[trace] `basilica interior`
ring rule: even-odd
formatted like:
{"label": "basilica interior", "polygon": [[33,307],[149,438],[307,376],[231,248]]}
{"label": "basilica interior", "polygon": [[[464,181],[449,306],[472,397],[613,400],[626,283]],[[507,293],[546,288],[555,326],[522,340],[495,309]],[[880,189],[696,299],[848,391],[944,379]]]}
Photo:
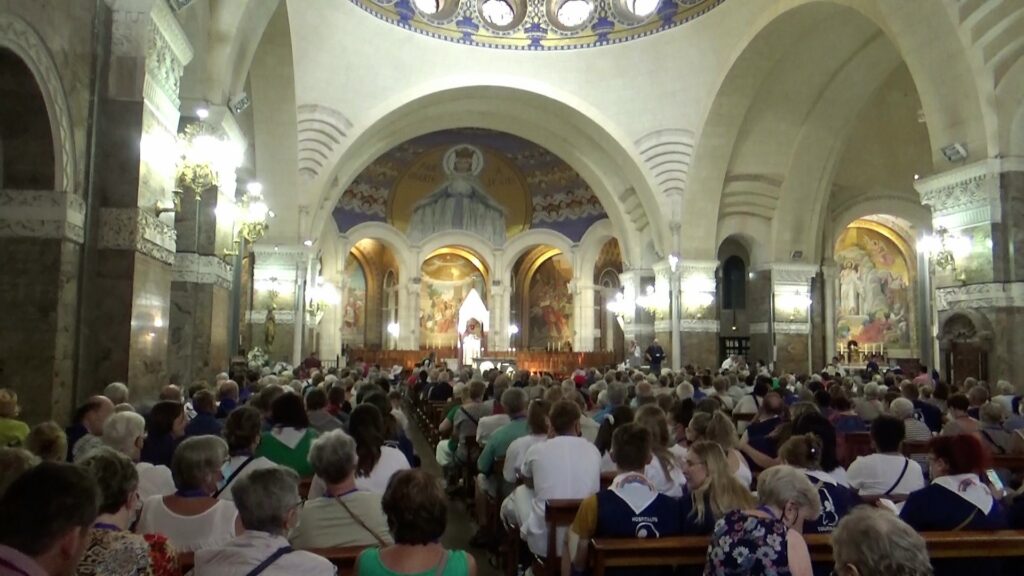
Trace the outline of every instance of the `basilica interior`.
{"label": "basilica interior", "polygon": [[715,366],[734,353],[792,374],[818,371],[830,361],[857,368],[875,357],[889,365],[934,367],[945,379],[1012,377],[1024,347],[1024,147],[1024,4],[1013,0],[567,0],[0,0],[0,304],[0,376],[18,392],[26,421],[68,420],[74,407],[112,381],[124,381],[142,397],[167,384],[208,380],[236,361],[295,365],[315,351],[327,366],[360,360],[409,367],[429,356],[463,365],[488,359],[552,373],[622,362],[657,339],[666,351],[665,367]]}

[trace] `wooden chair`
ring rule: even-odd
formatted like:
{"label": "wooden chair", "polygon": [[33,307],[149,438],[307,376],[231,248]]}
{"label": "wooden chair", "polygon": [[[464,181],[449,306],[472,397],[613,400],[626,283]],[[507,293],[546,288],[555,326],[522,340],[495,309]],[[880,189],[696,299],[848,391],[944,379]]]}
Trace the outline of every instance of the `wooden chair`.
{"label": "wooden chair", "polygon": [[339,576],[345,576],[354,574],[355,563],[360,553],[368,547],[364,546],[350,546],[348,547],[339,547],[319,549],[310,549],[308,551],[323,557],[328,560],[337,567]]}

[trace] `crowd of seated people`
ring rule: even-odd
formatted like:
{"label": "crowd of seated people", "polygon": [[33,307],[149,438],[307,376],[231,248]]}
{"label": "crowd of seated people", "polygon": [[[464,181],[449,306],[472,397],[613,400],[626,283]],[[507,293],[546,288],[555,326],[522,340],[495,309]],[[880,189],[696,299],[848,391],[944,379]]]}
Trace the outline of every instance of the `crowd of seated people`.
{"label": "crowd of seated people", "polygon": [[[1021,389],[1004,382],[990,389],[986,382],[942,383],[923,372],[911,381],[896,373],[772,375],[764,365],[749,368],[739,357],[717,371],[691,367],[655,376],[636,369],[582,369],[564,379],[522,371],[512,374],[426,367],[400,377],[366,366],[305,375],[258,373],[191,385],[187,398],[176,385],[164,387],[156,398],[131,404],[127,386],[111,386],[79,407],[66,431],[52,423],[22,424],[16,394],[0,389],[0,429],[7,446],[0,449],[0,574],[178,574],[179,553],[190,553],[197,574],[334,574],[334,565],[317,555],[297,551],[346,546],[367,547],[354,566],[358,574],[476,574],[476,559],[438,544],[447,524],[449,500],[442,480],[419,469],[402,400],[440,406],[436,454],[449,488],[475,492],[476,545],[494,545],[495,519],[523,541],[522,550],[540,558],[558,554],[566,572],[586,569],[589,538],[658,538],[676,535],[709,537],[705,574],[771,574],[784,565],[792,575],[814,573],[804,534],[832,534],[836,573],[962,574],[963,561],[929,561],[917,532],[1024,529],[1021,469],[999,469],[1008,455],[1024,453]],[[549,534],[546,503],[556,500],[579,501],[574,521]],[[998,574],[1001,559],[970,560]],[[864,542],[865,534],[890,535],[890,541]],[[857,442],[870,442],[870,452],[850,453]]]}

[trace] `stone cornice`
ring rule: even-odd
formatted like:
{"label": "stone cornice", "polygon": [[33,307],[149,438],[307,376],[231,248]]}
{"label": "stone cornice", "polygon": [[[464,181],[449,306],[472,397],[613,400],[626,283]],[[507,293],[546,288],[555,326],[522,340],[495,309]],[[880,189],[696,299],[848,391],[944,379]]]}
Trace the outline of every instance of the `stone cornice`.
{"label": "stone cornice", "polygon": [[83,242],[84,236],[85,204],[82,198],[73,194],[57,191],[13,190],[0,190],[0,237],[26,237],[68,240],[79,244]]}
{"label": "stone cornice", "polygon": [[989,308],[1024,307],[1024,282],[1013,282],[1011,283],[989,283],[939,288],[935,290],[935,305],[938,312],[982,308]]}
{"label": "stone cornice", "polygon": [[821,268],[815,264],[780,263],[776,262],[761,265],[754,268],[754,272],[763,271],[770,271],[773,285],[786,284],[795,284],[806,285],[818,272]]}
{"label": "stone cornice", "polygon": [[696,319],[682,319],[680,322],[680,332],[699,333],[718,333],[720,329],[720,323],[718,320]]}
{"label": "stone cornice", "polygon": [[963,166],[917,181],[914,185],[919,194],[923,204],[930,206],[935,219],[972,210],[982,212],[987,210],[990,217],[999,218],[999,181],[998,174],[1002,171],[1001,161],[997,159],[988,159]]}
{"label": "stone cornice", "polygon": [[210,284],[227,289],[231,289],[232,273],[232,267],[222,259],[215,256],[190,253],[176,253],[172,271],[172,281],[199,284]]}
{"label": "stone cornice", "polygon": [[176,233],[173,227],[163,223],[145,209],[136,208],[104,208],[99,211],[99,231],[98,247],[102,250],[133,250],[167,264],[173,264],[175,259]]}
{"label": "stone cornice", "polygon": [[809,334],[809,324],[806,322],[774,322],[772,326],[775,334]]}
{"label": "stone cornice", "polygon": [[[274,310],[275,323],[280,324],[295,324],[295,312],[291,310]],[[251,310],[246,312],[245,322],[251,324],[266,324],[266,310]]]}
{"label": "stone cornice", "polygon": [[173,52],[182,66],[188,65],[194,56],[193,48],[184,30],[165,1],[158,0],[154,2],[151,17],[157,29],[167,41]]}

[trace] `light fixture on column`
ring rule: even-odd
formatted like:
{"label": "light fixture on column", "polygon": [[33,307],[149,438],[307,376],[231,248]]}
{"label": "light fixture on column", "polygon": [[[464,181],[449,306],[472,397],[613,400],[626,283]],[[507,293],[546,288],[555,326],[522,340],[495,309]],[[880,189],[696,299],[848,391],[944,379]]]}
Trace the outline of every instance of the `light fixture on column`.
{"label": "light fixture on column", "polygon": [[922,237],[917,246],[919,252],[929,257],[937,268],[946,271],[957,271],[957,260],[964,258],[971,252],[971,239],[949,231],[946,227],[939,227],[934,235],[926,235]]}
{"label": "light fixture on column", "polygon": [[317,277],[313,287],[309,291],[309,299],[307,303],[307,311],[314,317],[314,323],[318,323],[323,314],[327,308],[336,305],[340,302],[340,295],[338,289],[332,284],[326,281],[321,277]]}
{"label": "light fixture on column", "polygon": [[676,272],[678,266],[679,260],[678,256],[674,254],[670,254],[668,257],[668,260],[671,272],[674,273]]}
{"label": "light fixture on column", "polygon": [[626,298],[623,292],[617,292],[612,300],[607,303],[606,307],[611,312],[621,321],[625,323],[632,323],[632,313],[636,307],[636,303]]}
{"label": "light fixture on column", "polygon": [[394,338],[398,339],[400,332],[400,324],[397,322],[392,322],[387,325],[386,330],[388,334]]}
{"label": "light fixture on column", "polygon": [[216,187],[220,184],[220,175],[232,173],[241,165],[244,154],[240,147],[223,137],[217,135],[203,122],[194,122],[186,126],[177,139],[178,157],[176,168],[175,187],[173,191],[175,210],[180,210],[180,205],[185,189],[191,190],[198,202],[206,190]]}

